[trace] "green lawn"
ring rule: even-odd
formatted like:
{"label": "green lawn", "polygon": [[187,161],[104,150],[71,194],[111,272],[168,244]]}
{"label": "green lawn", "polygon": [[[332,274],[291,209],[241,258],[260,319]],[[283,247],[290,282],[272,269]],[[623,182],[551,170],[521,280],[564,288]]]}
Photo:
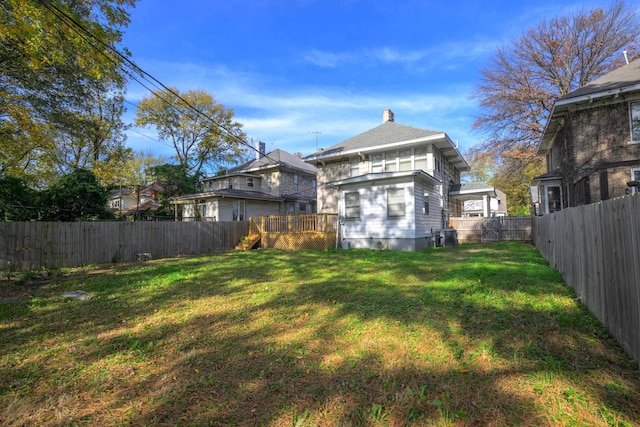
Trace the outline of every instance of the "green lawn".
{"label": "green lawn", "polygon": [[[261,250],[107,267],[100,271],[85,270],[35,284],[0,283],[0,425],[167,425],[325,426],[484,425],[640,425],[640,376],[636,364],[627,358],[598,322],[579,306],[574,295],[533,248],[517,243],[430,249],[416,253],[360,250],[322,252]],[[95,297],[84,302],[60,296],[73,289],[91,292]]]}

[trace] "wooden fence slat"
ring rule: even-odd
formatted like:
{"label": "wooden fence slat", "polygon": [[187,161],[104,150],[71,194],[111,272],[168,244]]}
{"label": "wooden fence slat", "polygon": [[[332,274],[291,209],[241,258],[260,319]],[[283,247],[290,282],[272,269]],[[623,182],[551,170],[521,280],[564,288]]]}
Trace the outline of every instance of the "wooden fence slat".
{"label": "wooden fence slat", "polygon": [[606,201],[599,203],[567,209],[552,214],[534,218],[534,243],[543,257],[562,275],[567,285],[573,288],[582,302],[607,328],[628,354],[636,360],[640,359],[640,261],[640,194]]}
{"label": "wooden fence slat", "polygon": [[67,267],[123,261],[134,261],[137,253],[146,252],[151,253],[153,258],[162,258],[183,255],[200,254],[233,249],[243,235],[248,235],[249,222],[157,222],[137,221],[139,222],[77,222],[73,223],[51,222],[0,222],[0,268],[8,262],[22,269],[33,269]]}

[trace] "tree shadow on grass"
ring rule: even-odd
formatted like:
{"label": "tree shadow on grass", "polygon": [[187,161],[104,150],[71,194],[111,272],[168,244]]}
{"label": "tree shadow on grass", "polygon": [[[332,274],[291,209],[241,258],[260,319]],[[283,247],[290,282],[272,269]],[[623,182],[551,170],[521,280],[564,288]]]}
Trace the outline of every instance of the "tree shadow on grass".
{"label": "tree shadow on grass", "polygon": [[[501,247],[474,246],[407,254],[384,251],[356,251],[323,253],[263,251],[205,257],[138,267],[84,283],[96,298],[74,303],[51,295],[13,319],[2,346],[1,378],[7,380],[0,396],[20,400],[20,396],[38,407],[39,393],[80,394],[87,407],[74,409],[59,424],[83,420],[108,424],[118,421],[141,425],[294,425],[298,422],[322,425],[403,425],[407,424],[518,425],[552,424],[558,421],[545,405],[561,407],[570,422],[605,425],[617,421],[640,423],[638,374],[597,322],[576,304],[555,273],[545,268],[542,260],[516,245]],[[26,362],[19,357],[39,339],[52,346]],[[62,358],[66,372],[60,373],[50,359]],[[75,376],[73,388],[63,380]],[[591,412],[584,407],[596,404]]]}

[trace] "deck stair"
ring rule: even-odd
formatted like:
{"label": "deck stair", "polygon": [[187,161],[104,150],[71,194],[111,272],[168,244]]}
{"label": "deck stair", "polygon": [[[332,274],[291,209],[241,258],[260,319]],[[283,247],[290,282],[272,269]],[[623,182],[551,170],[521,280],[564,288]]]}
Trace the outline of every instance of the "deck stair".
{"label": "deck stair", "polygon": [[244,240],[240,241],[238,245],[235,247],[235,251],[236,250],[246,251],[252,249],[259,243],[261,239],[261,235],[259,234],[249,234]]}

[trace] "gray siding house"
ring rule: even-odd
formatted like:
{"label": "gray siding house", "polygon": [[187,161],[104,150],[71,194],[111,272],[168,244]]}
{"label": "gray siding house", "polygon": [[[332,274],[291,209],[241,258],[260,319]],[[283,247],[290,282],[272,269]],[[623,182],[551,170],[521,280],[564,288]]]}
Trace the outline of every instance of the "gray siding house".
{"label": "gray siding house", "polygon": [[312,213],[316,212],[316,168],[297,157],[285,151],[277,149],[266,154],[262,150],[258,150],[256,158],[230,170],[224,175],[205,178],[203,182],[203,192],[171,198],[176,218],[184,220],[219,221],[246,221],[250,217],[254,217],[270,215]]}
{"label": "gray siding house", "polygon": [[639,188],[632,183],[640,181],[640,58],[609,73],[578,89],[558,99],[555,104],[538,147],[537,153],[546,157],[547,171],[533,180],[531,184],[531,196],[536,215],[544,215],[568,207],[592,203],[637,192]]}
{"label": "gray siding house", "polygon": [[384,248],[414,251],[427,246],[434,231],[446,228],[449,216],[461,215],[461,202],[448,197],[450,188],[460,182],[460,172],[469,170],[469,166],[459,152],[455,143],[443,132],[417,128],[396,123],[391,110],[384,110],[382,125],[308,156],[304,160],[317,168],[318,185],[317,200],[319,213],[338,213],[343,220],[341,231],[343,247]]}

